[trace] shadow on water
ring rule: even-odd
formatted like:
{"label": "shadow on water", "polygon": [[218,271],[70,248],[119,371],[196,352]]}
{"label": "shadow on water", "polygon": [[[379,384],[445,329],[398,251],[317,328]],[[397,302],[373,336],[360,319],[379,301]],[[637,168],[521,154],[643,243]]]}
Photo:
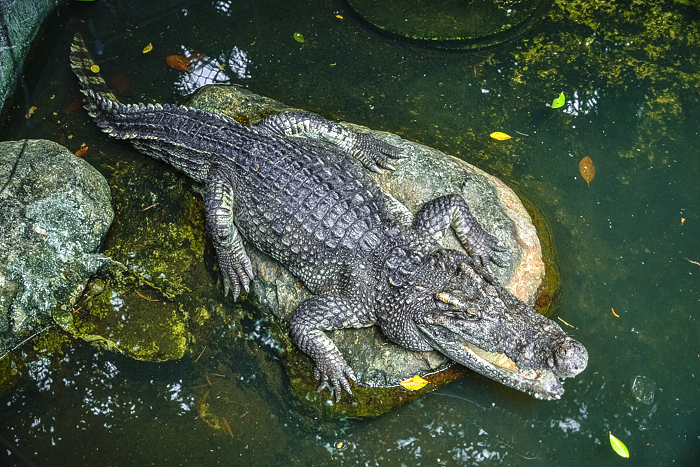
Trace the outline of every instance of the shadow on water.
{"label": "shadow on water", "polygon": [[[700,167],[697,162],[700,76],[700,14],[692,2],[621,0],[612,2],[554,1],[545,20],[520,38],[494,48],[466,52],[425,49],[388,38],[368,29],[341,0],[297,5],[274,0],[262,3],[222,1],[184,2],[73,2],[51,18],[44,29],[44,44],[27,70],[27,84],[3,132],[3,139],[47,138],[75,151],[86,141],[92,147],[86,159],[107,177],[116,162],[135,164],[133,171],[165,180],[173,171],[111,141],[97,131],[76,102],[78,91],[67,62],[68,43],[76,29],[84,33],[111,85],[123,102],[180,102],[199,86],[216,83],[238,85],[294,106],[402,135],[462,158],[504,179],[544,214],[557,247],[562,284],[559,307],[552,316],[590,350],[589,369],[569,382],[562,401],[543,403],[474,374],[372,421],[318,421],[298,410],[291,398],[268,328],[275,327],[252,311],[230,306],[206,326],[211,345],[198,359],[200,346],[177,362],[145,363],[93,348],[50,329],[0,362],[3,377],[12,379],[12,390],[0,395],[2,463],[25,465],[57,463],[127,465],[283,464],[456,465],[585,465],[616,462],[608,441],[609,430],[625,442],[636,465],[692,465],[700,456],[698,409],[700,365],[699,278]],[[165,56],[202,54],[186,73],[167,67]],[[589,187],[578,172],[582,157],[591,157],[597,171]],[[550,104],[563,91],[567,99],[563,108],[553,109]],[[500,130],[515,137],[497,142],[487,135]],[[38,107],[31,119],[25,119],[29,106]],[[304,43],[294,41],[294,33],[303,33]],[[214,280],[210,294],[220,294]],[[213,262],[210,250],[203,261]]]}

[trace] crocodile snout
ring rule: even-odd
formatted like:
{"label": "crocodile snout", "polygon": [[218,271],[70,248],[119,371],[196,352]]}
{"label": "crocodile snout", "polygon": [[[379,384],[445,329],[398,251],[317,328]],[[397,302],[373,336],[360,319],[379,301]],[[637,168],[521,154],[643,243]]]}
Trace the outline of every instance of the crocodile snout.
{"label": "crocodile snout", "polygon": [[555,348],[552,358],[549,362],[553,372],[560,377],[574,377],[580,373],[586,368],[588,360],[588,352],[582,344],[575,340],[569,337],[565,337],[558,347]]}

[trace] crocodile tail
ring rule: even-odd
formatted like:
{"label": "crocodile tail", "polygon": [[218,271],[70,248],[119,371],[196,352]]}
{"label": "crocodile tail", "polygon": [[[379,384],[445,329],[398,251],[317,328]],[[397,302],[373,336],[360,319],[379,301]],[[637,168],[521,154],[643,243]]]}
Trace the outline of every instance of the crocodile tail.
{"label": "crocodile tail", "polygon": [[98,110],[95,100],[90,98],[89,91],[93,91],[96,94],[107,100],[118,102],[118,101],[99,72],[99,69],[94,62],[80,33],[76,33],[73,39],[71,46],[70,58],[71,68],[78,78],[81,86],[81,91],[88,97],[85,107],[91,116],[95,117]]}

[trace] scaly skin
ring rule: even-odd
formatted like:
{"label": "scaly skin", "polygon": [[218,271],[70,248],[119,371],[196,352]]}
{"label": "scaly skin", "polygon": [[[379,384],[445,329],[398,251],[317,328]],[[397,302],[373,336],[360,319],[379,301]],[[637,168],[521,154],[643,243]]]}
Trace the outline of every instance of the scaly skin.
{"label": "scaly skin", "polygon": [[[81,38],[77,35],[71,48],[71,63],[87,97],[86,107],[101,129],[115,138],[128,139],[142,152],[169,164],[205,186],[206,226],[215,246],[226,295],[231,289],[235,300],[243,289],[247,291],[254,272],[242,243],[241,237],[285,266],[316,295],[302,303],[294,313],[290,325],[292,341],[315,361],[315,377],[321,381],[319,391],[329,386],[339,400],[343,389],[350,393],[354,373],[324,331],[378,324],[389,339],[416,352],[437,349],[455,360],[498,381],[544,399],[559,398],[564,390],[558,378],[575,376],[587,366],[585,347],[567,336],[557,324],[545,318],[494,282],[486,269],[490,262],[502,266],[497,239],[483,230],[460,195],[448,195],[428,202],[415,216],[377,185],[365,170],[394,169],[389,160],[403,158],[397,148],[317,116],[304,113],[283,113],[271,116],[255,125],[245,126],[224,115],[172,105],[126,105],[118,103],[99,76],[89,72],[92,62]],[[440,249],[438,241],[451,226],[472,257],[456,251]]]}

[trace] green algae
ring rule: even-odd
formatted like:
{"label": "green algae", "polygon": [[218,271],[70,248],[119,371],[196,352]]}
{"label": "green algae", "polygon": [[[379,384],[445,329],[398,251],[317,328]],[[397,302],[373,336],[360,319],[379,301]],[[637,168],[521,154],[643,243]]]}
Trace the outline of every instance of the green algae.
{"label": "green algae", "polygon": [[[135,359],[156,362],[182,358],[188,350],[189,343],[194,339],[190,330],[190,310],[197,310],[196,315],[201,325],[204,321],[202,310],[216,287],[203,263],[206,241],[202,201],[185,177],[163,169],[159,164],[145,160],[132,163],[118,163],[109,178],[115,209],[115,220],[105,242],[105,254],[121,264],[123,268],[94,279],[83,297],[72,306],[64,327],[72,331],[78,336],[103,348],[115,350]],[[145,171],[141,164],[151,166]]]}

